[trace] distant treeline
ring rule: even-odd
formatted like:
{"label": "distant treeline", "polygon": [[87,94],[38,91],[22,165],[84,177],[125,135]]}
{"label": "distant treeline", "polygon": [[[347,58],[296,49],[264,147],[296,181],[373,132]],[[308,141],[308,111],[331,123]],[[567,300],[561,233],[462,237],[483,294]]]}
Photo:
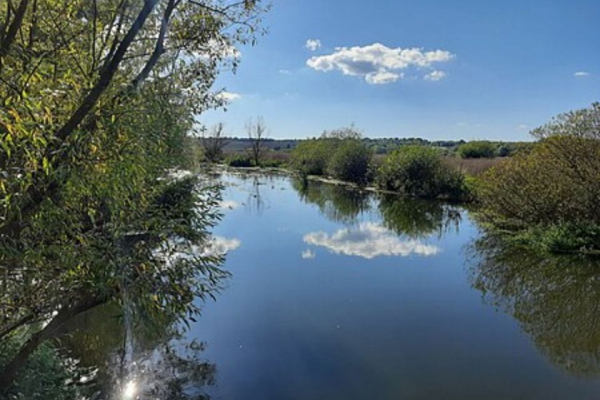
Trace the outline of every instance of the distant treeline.
{"label": "distant treeline", "polygon": [[[433,141],[421,138],[360,138],[370,150],[375,154],[387,154],[401,146],[410,146],[415,145],[439,148],[449,155],[455,153],[459,155],[463,158],[482,158],[505,157],[513,155],[518,152],[531,148],[531,142],[476,141],[454,140],[437,140]],[[262,145],[266,149],[277,151],[291,151],[303,140],[299,139],[281,139],[265,138]],[[242,151],[246,151],[251,148],[253,141],[248,138],[226,137],[223,151],[230,153]]]}

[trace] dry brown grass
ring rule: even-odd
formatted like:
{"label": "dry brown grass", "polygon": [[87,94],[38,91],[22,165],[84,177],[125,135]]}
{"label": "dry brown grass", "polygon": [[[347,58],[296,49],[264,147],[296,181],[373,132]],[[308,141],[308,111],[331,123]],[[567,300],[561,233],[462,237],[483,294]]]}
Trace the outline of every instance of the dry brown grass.
{"label": "dry brown grass", "polygon": [[477,176],[481,175],[494,166],[497,165],[507,158],[484,158],[464,159],[457,157],[446,157],[445,162],[449,165],[458,169],[468,175]]}

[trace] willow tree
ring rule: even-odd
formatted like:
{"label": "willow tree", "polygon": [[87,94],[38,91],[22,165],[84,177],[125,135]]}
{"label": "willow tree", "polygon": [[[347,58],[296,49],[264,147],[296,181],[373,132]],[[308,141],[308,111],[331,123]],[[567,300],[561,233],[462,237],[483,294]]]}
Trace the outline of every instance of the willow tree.
{"label": "willow tree", "polygon": [[129,298],[147,315],[169,312],[181,316],[196,312],[191,299],[208,294],[224,273],[218,268],[219,256],[195,251],[209,239],[207,230],[218,217],[213,192],[201,189],[192,179],[176,181],[168,178],[167,170],[179,167],[186,148],[186,133],[192,126],[195,114],[220,105],[220,97],[210,92],[218,71],[235,68],[240,58],[235,45],[254,41],[264,8],[258,0],[4,0],[0,5],[0,299],[0,340],[28,329],[22,346],[0,374],[0,384],[7,385],[32,351],[74,315],[108,301]]}

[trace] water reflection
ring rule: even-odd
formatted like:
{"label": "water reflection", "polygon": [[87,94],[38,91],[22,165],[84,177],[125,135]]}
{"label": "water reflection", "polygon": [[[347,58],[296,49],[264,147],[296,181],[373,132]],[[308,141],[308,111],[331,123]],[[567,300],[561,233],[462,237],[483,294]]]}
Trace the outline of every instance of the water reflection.
{"label": "water reflection", "polygon": [[224,256],[230,252],[236,250],[241,245],[241,241],[236,238],[228,238],[220,236],[213,236],[202,249],[198,249],[198,251],[202,257],[215,256],[219,255]]}
{"label": "water reflection", "polygon": [[[332,221],[349,225],[355,225],[359,223],[361,215],[375,211],[381,221],[382,226],[395,233],[413,239],[421,239],[436,234],[439,238],[453,228],[457,233],[461,221],[462,213],[460,207],[440,202],[419,200],[387,194],[376,195],[370,192],[353,189],[348,187],[318,182],[307,182],[297,179],[292,181],[292,185],[304,202],[317,205],[321,213]],[[362,230],[368,230],[373,228],[363,227]]]}
{"label": "water reflection", "polygon": [[186,340],[182,330],[171,320],[156,321],[151,324],[139,319],[133,329],[134,344],[132,360],[128,360],[124,355],[124,343],[127,333],[122,320],[122,308],[115,304],[107,304],[76,317],[63,327],[59,340],[62,347],[69,349],[68,356],[79,360],[80,365],[86,367],[101,367],[94,379],[87,382],[89,398],[110,400],[125,399],[143,399],[148,398],[166,400],[208,399],[204,389],[215,384],[216,366],[202,357],[206,344]]}
{"label": "water reflection", "polygon": [[296,178],[292,183],[293,188],[297,191],[301,200],[306,203],[317,205],[322,214],[332,221],[348,224],[356,223],[360,215],[370,210],[371,206],[370,195],[366,192],[352,189],[342,186],[316,182],[306,182]]}
{"label": "water reflection", "polygon": [[543,257],[506,244],[495,238],[488,237],[479,240],[469,248],[472,257],[471,276],[472,286],[482,292],[485,300],[517,319],[525,332],[530,336],[537,346],[554,364],[571,373],[580,376],[600,376],[600,261],[587,259],[568,257]]}
{"label": "water reflection", "polygon": [[323,247],[336,254],[341,254],[361,257],[367,259],[371,259],[380,256],[400,256],[404,257],[414,254],[425,256],[429,256],[434,255],[440,252],[439,248],[433,245],[426,244],[414,239],[404,240],[393,232],[380,225],[374,223],[366,222],[354,227],[341,229],[330,235],[324,232],[312,232],[305,235],[304,240],[307,244],[316,246]]}
{"label": "water reflection", "polygon": [[378,209],[385,227],[398,233],[413,238],[423,238],[436,233],[440,238],[452,228],[458,233],[461,217],[461,211],[458,207],[448,204],[432,201],[424,201],[390,195],[382,195],[378,205]]}

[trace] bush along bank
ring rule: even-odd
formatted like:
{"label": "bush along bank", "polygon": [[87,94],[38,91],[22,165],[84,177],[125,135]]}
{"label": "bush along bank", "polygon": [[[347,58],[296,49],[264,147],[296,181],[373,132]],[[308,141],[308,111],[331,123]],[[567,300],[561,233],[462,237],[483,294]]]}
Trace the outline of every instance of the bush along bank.
{"label": "bush along bank", "polygon": [[468,180],[460,170],[446,162],[442,152],[435,148],[418,145],[402,146],[383,157],[374,158],[372,151],[358,138],[353,136],[338,138],[325,137],[303,141],[291,152],[290,167],[304,176],[313,175],[330,177],[337,180],[355,183],[364,186],[370,184],[379,190],[393,192],[412,197],[428,199],[443,199],[453,201],[471,201]]}
{"label": "bush along bank", "polygon": [[548,124],[531,132],[538,140],[531,152],[511,158],[488,171],[478,180],[477,199],[480,205],[477,215],[488,232],[501,234],[518,243],[547,253],[576,253],[600,256],[600,124],[600,104],[596,103],[589,108],[560,115]]}

